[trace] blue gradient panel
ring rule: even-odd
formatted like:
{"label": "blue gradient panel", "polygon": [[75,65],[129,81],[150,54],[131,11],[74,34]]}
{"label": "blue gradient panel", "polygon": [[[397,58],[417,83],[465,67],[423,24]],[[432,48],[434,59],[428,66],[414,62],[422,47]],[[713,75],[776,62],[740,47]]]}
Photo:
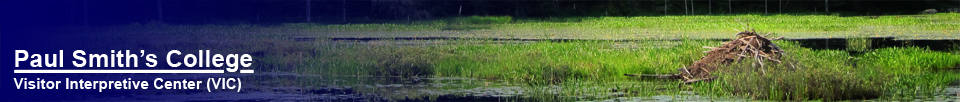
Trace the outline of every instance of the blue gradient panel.
{"label": "blue gradient panel", "polygon": [[[3,60],[1,76],[6,82],[0,85],[0,101],[154,101],[150,99],[134,99],[129,97],[148,97],[156,95],[163,95],[208,92],[228,92],[239,93],[238,77],[221,76],[229,74],[244,74],[255,73],[251,68],[243,67],[244,61],[248,62],[245,67],[256,63],[252,61],[256,56],[244,54],[229,53],[214,49],[201,47],[192,49],[151,49],[156,46],[146,45],[142,42],[130,39],[143,38],[143,34],[115,35],[102,34],[103,32],[120,31],[137,32],[132,28],[103,29],[115,25],[129,24],[129,22],[145,22],[156,19],[156,11],[151,1],[103,1],[99,0],[81,1],[12,1],[4,0],[1,4],[0,22],[2,22],[2,43]],[[181,64],[176,67],[167,63],[166,55],[175,50],[179,51],[179,55],[171,60]],[[217,88],[237,87],[230,90],[206,89],[212,85],[209,81],[232,83],[224,87],[220,82]],[[216,67],[209,62],[217,58],[232,62]],[[155,43],[164,43],[177,39],[164,39],[163,35],[156,35],[157,39]],[[199,62],[192,67],[186,67],[183,57],[195,58],[186,61]],[[31,66],[34,60],[48,62],[50,66],[42,62],[40,67]],[[194,43],[185,43],[181,45],[197,45]],[[101,61],[95,61],[94,56],[104,55],[96,58]],[[167,98],[173,101],[182,100],[174,98]],[[74,53],[83,50],[83,54]],[[73,65],[79,63],[82,67]],[[137,58],[128,58],[132,55]],[[231,99],[230,96],[222,99]]]}

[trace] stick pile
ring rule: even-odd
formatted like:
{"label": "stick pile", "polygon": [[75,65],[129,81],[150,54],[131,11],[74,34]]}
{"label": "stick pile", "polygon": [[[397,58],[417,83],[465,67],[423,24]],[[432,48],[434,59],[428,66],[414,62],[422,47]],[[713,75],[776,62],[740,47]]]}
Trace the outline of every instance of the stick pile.
{"label": "stick pile", "polygon": [[[695,62],[688,67],[677,69],[682,73],[666,75],[638,75],[645,77],[651,77],[675,79],[683,79],[686,84],[702,81],[708,81],[717,78],[710,75],[711,72],[715,72],[720,65],[727,65],[735,62],[739,62],[745,60],[757,60],[753,65],[758,65],[761,72],[765,74],[767,72],[762,67],[764,66],[763,61],[770,61],[778,63],[782,63],[780,57],[784,54],[783,50],[770,41],[782,39],[782,37],[771,39],[766,38],[771,34],[760,35],[755,31],[743,31],[737,34],[737,38],[729,42],[722,43],[722,46],[718,47],[704,47],[712,50],[703,52],[708,54],[700,60]],[[634,74],[624,74],[628,76],[639,76]]]}

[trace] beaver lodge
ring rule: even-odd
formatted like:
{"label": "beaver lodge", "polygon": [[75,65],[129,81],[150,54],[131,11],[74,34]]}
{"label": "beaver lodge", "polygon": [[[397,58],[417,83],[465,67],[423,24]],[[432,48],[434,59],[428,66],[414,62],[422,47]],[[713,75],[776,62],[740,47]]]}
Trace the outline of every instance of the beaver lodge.
{"label": "beaver lodge", "polygon": [[652,77],[668,79],[682,79],[686,85],[687,84],[703,81],[708,81],[718,78],[710,75],[711,72],[716,72],[719,67],[746,60],[756,60],[753,64],[755,68],[760,69],[760,73],[764,74],[767,72],[763,68],[765,60],[777,63],[783,63],[780,59],[785,52],[772,41],[781,39],[784,37],[780,37],[772,39],[766,38],[771,34],[761,35],[754,30],[750,31],[745,30],[736,34],[737,38],[723,44],[719,47],[704,47],[712,50],[708,51],[704,51],[704,53],[709,53],[701,59],[686,67],[678,69],[681,73],[665,75],[648,75],[626,74],[624,75],[631,76]]}

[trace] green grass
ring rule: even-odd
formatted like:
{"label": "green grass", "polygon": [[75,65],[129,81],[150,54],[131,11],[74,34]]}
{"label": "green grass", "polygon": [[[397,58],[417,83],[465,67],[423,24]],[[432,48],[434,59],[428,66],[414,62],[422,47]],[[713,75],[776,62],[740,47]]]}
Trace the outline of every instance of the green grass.
{"label": "green grass", "polygon": [[910,99],[928,97],[939,92],[947,84],[959,78],[956,73],[937,71],[935,69],[952,68],[960,64],[958,53],[936,52],[913,47],[901,48],[900,47],[877,49],[859,57],[851,56],[846,52],[840,51],[828,51],[824,50],[816,51],[803,48],[799,48],[792,44],[778,44],[783,46],[788,53],[786,62],[796,63],[796,67],[788,64],[775,65],[766,67],[767,74],[760,74],[748,63],[731,65],[723,70],[721,81],[703,84],[719,84],[721,88],[708,88],[698,89],[709,92],[713,91],[730,92],[721,94],[732,94],[746,96],[757,99],[788,100],[831,100],[880,98],[885,99]]}
{"label": "green grass", "polygon": [[768,31],[787,32],[845,31],[856,31],[864,27],[885,27],[890,26],[906,28],[918,28],[922,30],[956,30],[960,25],[960,14],[954,13],[940,13],[932,15],[890,15],[873,17],[869,16],[857,16],[843,17],[831,15],[757,15],[752,14],[715,16],[711,15],[689,16],[648,16],[626,17],[587,17],[565,18],[525,19],[514,19],[508,16],[478,16],[458,17],[433,20],[414,21],[379,24],[358,24],[324,25],[296,24],[292,25],[328,31],[424,31],[441,30],[447,25],[478,24],[489,26],[485,30],[525,30],[548,29],[578,29],[582,30],[601,29],[654,29],[676,31],[729,31],[733,29],[741,29],[745,27],[735,20],[740,20],[750,24],[752,28]]}
{"label": "green grass", "polygon": [[[677,42],[651,42],[647,44],[632,42],[589,42],[567,43],[536,42],[536,43],[500,45],[462,46],[455,47],[458,56],[447,58],[436,65],[438,76],[454,76],[499,78],[540,83],[551,83],[561,81],[556,79],[581,78],[588,80],[595,80],[620,76],[625,73],[667,73],[683,64],[693,62],[695,56],[702,55],[697,53],[699,49],[692,49],[695,45],[676,47],[664,44]],[[613,44],[634,45],[649,45],[636,48],[614,48]],[[706,42],[684,42],[688,43],[708,43]],[[670,48],[650,48],[652,47],[672,47]],[[540,81],[554,81],[552,82],[538,82]]]}
{"label": "green grass", "polygon": [[953,68],[958,65],[960,65],[960,55],[955,53],[931,51],[921,48],[912,47],[910,48],[891,48],[879,49],[875,51],[867,53],[862,58],[863,61],[868,62],[878,62],[869,64],[866,66],[875,66],[879,68],[885,68],[882,70],[891,70],[919,73],[921,72],[939,69]]}

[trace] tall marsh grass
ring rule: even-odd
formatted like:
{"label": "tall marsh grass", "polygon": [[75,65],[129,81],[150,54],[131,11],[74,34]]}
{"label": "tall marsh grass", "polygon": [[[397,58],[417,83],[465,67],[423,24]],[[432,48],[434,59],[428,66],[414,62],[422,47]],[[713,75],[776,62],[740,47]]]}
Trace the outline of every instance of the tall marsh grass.
{"label": "tall marsh grass", "polygon": [[876,98],[882,95],[883,90],[880,78],[873,78],[869,72],[876,69],[862,68],[855,68],[849,65],[847,52],[824,50],[816,51],[799,47],[789,42],[780,42],[780,44],[787,53],[783,59],[784,63],[768,63],[763,68],[767,73],[760,72],[757,65],[751,64],[755,61],[745,61],[741,63],[736,63],[725,67],[720,72],[721,82],[716,82],[727,86],[722,88],[731,93],[756,99],[783,100],[836,100],[859,99],[867,99]]}
{"label": "tall marsh grass", "polygon": [[[774,64],[768,64],[765,68],[768,73],[762,74],[749,61],[728,66],[721,71],[721,82],[711,82],[715,84],[719,83],[720,88],[703,88],[697,90],[708,91],[725,91],[739,96],[743,96],[755,99],[784,100],[838,100],[879,98],[896,100],[901,99],[913,99],[938,94],[945,85],[959,78],[956,73],[937,71],[936,68],[949,68],[957,66],[960,61],[960,54],[953,53],[937,52],[914,47],[899,48],[901,47],[877,49],[859,57],[850,56],[847,52],[831,50],[812,50],[798,47],[788,42],[780,42],[788,44],[781,44],[788,53],[784,60],[788,63]],[[858,58],[862,61],[853,61]]]}

